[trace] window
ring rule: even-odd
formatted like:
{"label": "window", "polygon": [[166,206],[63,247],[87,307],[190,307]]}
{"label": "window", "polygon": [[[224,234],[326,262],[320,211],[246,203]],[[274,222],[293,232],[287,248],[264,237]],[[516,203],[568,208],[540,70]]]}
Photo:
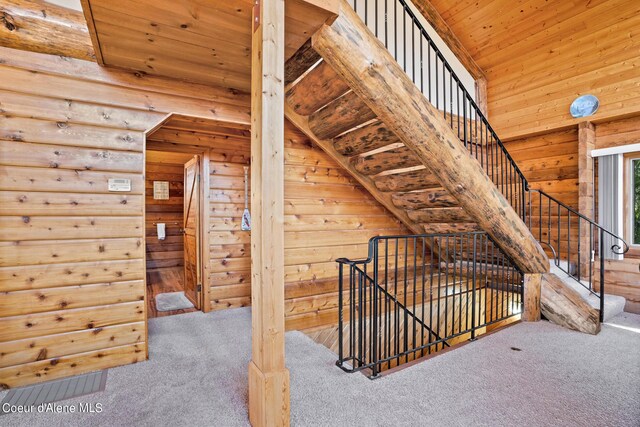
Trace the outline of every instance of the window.
{"label": "window", "polygon": [[625,154],[625,189],[624,187],[625,197],[624,209],[625,215],[625,233],[630,245],[634,246],[633,251],[640,252],[640,152],[634,152]]}
{"label": "window", "polygon": [[630,172],[631,176],[631,198],[630,202],[631,206],[631,223],[632,245],[640,245],[640,159],[632,159],[631,162]]}

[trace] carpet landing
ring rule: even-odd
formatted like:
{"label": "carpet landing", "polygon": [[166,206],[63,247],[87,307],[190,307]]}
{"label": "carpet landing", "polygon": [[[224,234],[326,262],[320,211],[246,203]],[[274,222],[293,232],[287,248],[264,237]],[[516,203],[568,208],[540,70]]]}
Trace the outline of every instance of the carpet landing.
{"label": "carpet landing", "polygon": [[[605,325],[597,337],[566,330],[549,323],[519,324],[427,361],[374,381],[359,374],[346,374],[335,366],[336,355],[299,332],[287,332],[287,362],[291,375],[291,425],[296,426],[507,426],[514,425],[545,426],[640,426],[640,316],[624,313]],[[111,369],[105,391],[59,404],[101,403],[102,413],[64,414],[11,414],[0,416],[0,425],[23,426],[157,426],[176,425],[232,427],[248,425],[246,410],[247,390],[247,366],[250,356],[250,309],[244,308],[206,314],[198,312],[150,320],[150,361]]]}

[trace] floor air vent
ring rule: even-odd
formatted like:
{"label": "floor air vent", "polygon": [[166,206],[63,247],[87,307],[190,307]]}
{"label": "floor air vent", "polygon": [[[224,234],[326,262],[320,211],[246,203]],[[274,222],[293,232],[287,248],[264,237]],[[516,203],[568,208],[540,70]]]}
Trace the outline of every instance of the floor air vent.
{"label": "floor air vent", "polygon": [[105,389],[107,377],[107,371],[105,370],[47,382],[10,390],[0,404],[0,415],[6,414],[2,409],[6,403],[12,406],[36,406],[45,403],[50,403],[95,393]]}

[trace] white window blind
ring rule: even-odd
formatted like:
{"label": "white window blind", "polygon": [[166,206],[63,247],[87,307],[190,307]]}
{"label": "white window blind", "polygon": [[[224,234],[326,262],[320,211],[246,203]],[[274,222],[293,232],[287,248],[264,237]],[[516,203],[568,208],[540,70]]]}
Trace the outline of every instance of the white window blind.
{"label": "white window blind", "polygon": [[[604,228],[617,235],[622,237],[624,216],[623,207],[623,157],[620,153],[598,157],[598,221]],[[605,233],[603,233],[604,253],[600,255],[607,259],[618,260],[623,257],[614,253],[611,248],[622,243]]]}

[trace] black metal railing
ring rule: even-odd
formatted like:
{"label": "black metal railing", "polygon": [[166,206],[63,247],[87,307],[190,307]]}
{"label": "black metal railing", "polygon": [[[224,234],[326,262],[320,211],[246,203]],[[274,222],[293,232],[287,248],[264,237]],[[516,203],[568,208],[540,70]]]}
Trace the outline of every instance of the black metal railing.
{"label": "black metal railing", "polygon": [[540,190],[528,189],[527,196],[527,224],[533,235],[550,253],[554,264],[595,296],[599,297],[600,311],[600,321],[603,321],[604,314],[605,272],[605,262],[607,258],[614,258],[627,252],[630,248],[625,241],[579,212]]}
{"label": "black metal railing", "polygon": [[[469,151],[480,163],[486,173],[538,239],[552,255],[555,265],[586,288],[600,299],[600,317],[603,318],[605,273],[604,260],[611,254],[620,255],[626,253],[629,247],[624,240],[562,202],[539,190],[531,189],[524,175],[453,68],[428,34],[416,12],[407,0],[350,0],[351,5],[369,28],[393,55],[397,62],[432,104],[437,108]],[[544,234],[542,224],[545,220],[553,222],[553,228],[560,230],[553,238],[551,233]],[[565,226],[571,228],[572,219],[579,224],[577,237],[561,231]],[[596,252],[599,258],[598,287],[593,284]],[[544,205],[549,207],[544,219],[540,218]],[[562,224],[563,218],[568,224]],[[585,245],[588,236],[589,244]],[[585,283],[588,276],[589,284]]]}
{"label": "black metal railing", "polygon": [[338,366],[349,372],[365,370],[374,379],[383,371],[433,353],[463,340],[475,338],[477,333],[492,324],[517,315],[522,312],[523,296],[523,274],[499,249],[483,231],[466,233],[389,236],[374,237],[369,242],[369,257],[364,260],[339,259],[339,355]]}
{"label": "black metal railing", "polygon": [[[471,153],[480,163],[485,171],[523,220],[526,214],[525,197],[528,186],[526,179],[476,103],[474,98],[425,29],[419,18],[407,1],[403,0],[384,1],[366,0],[351,0],[351,4],[369,28],[393,55],[395,59],[434,107],[441,111],[444,118]],[[471,80],[468,85],[474,84]]]}

